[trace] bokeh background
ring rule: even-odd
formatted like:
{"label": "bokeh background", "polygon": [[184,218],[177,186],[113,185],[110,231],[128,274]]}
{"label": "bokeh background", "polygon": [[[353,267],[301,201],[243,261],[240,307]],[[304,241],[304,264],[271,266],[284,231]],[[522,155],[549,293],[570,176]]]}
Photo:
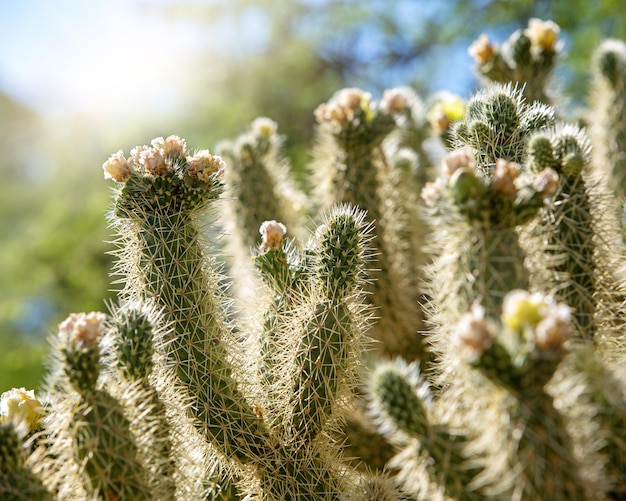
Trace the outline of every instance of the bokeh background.
{"label": "bokeh background", "polygon": [[508,0],[259,0],[0,0],[0,392],[15,386],[38,387],[45,369],[46,339],[71,311],[106,310],[105,301],[112,296],[109,280],[111,244],[105,218],[110,192],[100,167],[112,152],[148,143],[152,137],[179,134],[191,149],[212,148],[222,139],[240,134],[257,115],[276,119],[297,174],[305,170],[314,129],[313,110],[341,87],[358,86],[379,97],[385,88],[411,84],[424,99],[442,89],[467,97],[479,86],[467,48],[484,31],[496,42],[503,42],[513,30],[525,27],[529,18],[553,19],[560,27],[564,50],[554,80],[564,98],[561,108],[575,117],[584,108],[588,91],[590,55],[604,37],[626,38],[626,18],[622,0]]}

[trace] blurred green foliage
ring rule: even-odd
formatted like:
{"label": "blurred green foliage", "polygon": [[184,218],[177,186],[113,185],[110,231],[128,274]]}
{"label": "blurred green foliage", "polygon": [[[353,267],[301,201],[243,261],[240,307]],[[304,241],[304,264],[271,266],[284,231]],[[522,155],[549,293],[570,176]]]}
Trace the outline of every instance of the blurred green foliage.
{"label": "blurred green foliage", "polygon": [[312,110],[342,86],[358,86],[377,94],[394,85],[411,85],[426,97],[438,90],[449,90],[466,95],[477,85],[466,48],[485,30],[495,42],[502,42],[512,30],[526,26],[529,17],[551,19],[561,26],[567,56],[557,75],[564,93],[574,106],[584,103],[587,90],[590,54],[604,37],[626,38],[626,16],[622,16],[622,0],[583,1],[579,0],[450,0],[439,2],[423,0],[256,0],[216,0],[211,2],[182,1],[151,7],[171,20],[182,18],[204,23],[209,33],[227,25],[236,30],[243,19],[257,24],[256,39],[229,54],[208,48],[188,89],[192,105],[157,123],[149,118],[125,125],[75,121],[50,125],[24,106],[0,96],[0,286],[0,392],[15,386],[36,387],[44,370],[45,338],[70,311],[105,310],[105,299],[110,296],[107,231],[104,217],[108,196],[99,167],[115,150],[147,142],[153,137],[175,133],[187,138],[190,148],[213,147],[219,140],[237,135],[257,116],[268,116],[277,121],[296,169],[301,173],[308,159],[314,123]]}

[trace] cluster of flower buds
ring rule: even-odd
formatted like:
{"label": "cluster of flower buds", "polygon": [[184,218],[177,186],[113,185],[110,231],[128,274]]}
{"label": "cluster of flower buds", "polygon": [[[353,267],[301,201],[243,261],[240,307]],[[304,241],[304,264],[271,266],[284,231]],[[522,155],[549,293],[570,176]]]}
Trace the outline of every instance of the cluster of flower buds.
{"label": "cluster of flower buds", "polygon": [[486,34],[482,34],[469,47],[468,52],[476,62],[478,72],[494,82],[516,82],[524,84],[524,94],[529,102],[537,100],[546,102],[547,97],[546,93],[547,79],[554,67],[557,55],[561,50],[562,44],[557,41],[560,29],[553,21],[545,21],[534,18],[529,20],[528,27],[514,32],[501,47],[491,42]]}
{"label": "cluster of flower buds", "polygon": [[356,88],[344,88],[337,92],[327,103],[323,103],[318,106],[314,112],[314,116],[319,124],[329,124],[334,128],[340,129],[354,121],[361,121],[364,114],[366,114],[372,109],[372,99],[371,94]]}
{"label": "cluster of flower buds", "polygon": [[476,364],[485,351],[496,342],[513,350],[519,350],[521,353],[510,353],[511,359],[530,351],[537,350],[541,352],[560,351],[571,335],[572,309],[565,304],[556,302],[552,297],[539,293],[531,293],[525,290],[513,290],[504,297],[500,319],[501,327],[498,335],[495,327],[485,318],[485,309],[475,302],[469,311],[460,318],[451,337],[451,344],[459,358]]}
{"label": "cluster of flower buds", "polygon": [[59,336],[64,342],[69,342],[82,348],[90,348],[96,346],[105,329],[106,314],[99,312],[91,312],[89,313],[72,313],[64,321],[59,324]]}
{"label": "cluster of flower buds", "polygon": [[128,159],[124,155],[122,149],[115,153],[102,165],[105,179],[112,179],[117,182],[124,183],[134,174],[149,177],[156,177],[163,176],[172,171],[176,162],[180,159],[184,159],[188,166],[188,174],[194,179],[200,182],[208,182],[213,174],[223,171],[225,165],[219,156],[211,155],[208,150],[201,150],[193,155],[188,155],[185,141],[177,136],[173,135],[166,138],[160,137],[153,139],[150,146],[144,145],[133,148]]}
{"label": "cluster of flower buds", "polygon": [[552,297],[537,293],[532,293],[522,290],[510,291],[504,299],[501,319],[504,327],[525,337],[529,337],[535,347],[541,350],[549,350],[560,349],[571,336],[571,308],[565,304],[556,302]]}
{"label": "cluster of flower buds", "polygon": [[58,336],[60,352],[62,356],[63,370],[71,385],[80,392],[90,392],[95,388],[100,372],[100,356],[101,352],[100,341],[106,330],[106,314],[99,312],[92,312],[88,313],[71,313],[67,319],[60,323],[58,327]]}
{"label": "cluster of flower buds", "polygon": [[553,194],[558,186],[558,175],[553,169],[547,168],[534,175],[522,176],[522,168],[519,164],[502,159],[497,160],[490,176],[482,176],[476,173],[472,150],[464,148],[452,152],[443,158],[439,177],[434,181],[426,184],[421,193],[422,198],[428,207],[434,208],[444,195],[459,211],[471,220],[488,217],[490,221],[503,220],[508,216],[513,215],[507,220],[512,224],[523,224],[543,203],[543,199]]}

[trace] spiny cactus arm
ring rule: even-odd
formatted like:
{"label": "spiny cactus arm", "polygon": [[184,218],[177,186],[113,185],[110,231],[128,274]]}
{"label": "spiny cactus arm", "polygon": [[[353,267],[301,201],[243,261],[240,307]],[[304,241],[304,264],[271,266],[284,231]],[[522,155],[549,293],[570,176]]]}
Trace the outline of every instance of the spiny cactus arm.
{"label": "spiny cactus arm", "polygon": [[452,132],[456,148],[469,147],[473,150],[478,171],[488,173],[492,171],[498,158],[517,163],[523,163],[526,153],[526,143],[531,133],[553,124],[555,110],[551,107],[537,102],[527,105],[520,87],[509,84],[493,84],[472,96],[467,105],[467,111],[464,119],[453,124]]}
{"label": "spiny cactus arm", "polygon": [[[497,319],[502,298],[513,287],[528,287],[529,275],[524,263],[525,255],[519,244],[516,228],[532,219],[544,204],[544,200],[556,187],[556,175],[545,171],[533,178],[522,176],[521,166],[499,158],[490,175],[481,174],[468,149],[455,150],[444,158],[440,176],[435,182],[427,184],[422,193],[425,202],[432,210],[433,221],[430,225],[438,231],[433,239],[440,247],[432,251],[441,256],[435,260],[429,272],[432,279],[431,295],[445,316],[458,319],[476,300],[485,308],[488,317]],[[433,339],[442,338],[439,331]]]}
{"label": "spiny cactus arm", "polygon": [[[571,335],[571,309],[540,294],[531,294],[526,291],[516,290],[505,296],[500,326],[494,331],[480,315],[473,314],[471,321],[464,320],[457,325],[455,340],[458,355],[485,374],[493,382],[505,390],[511,398],[502,411],[502,423],[507,423],[506,440],[498,440],[498,447],[502,446],[501,452],[490,452],[495,456],[503,454],[508,457],[506,468],[516,473],[508,478],[500,471],[489,471],[500,462],[486,461],[485,478],[491,476],[494,488],[518,492],[522,499],[545,498],[563,500],[567,499],[586,500],[593,488],[586,484],[581,473],[581,466],[574,454],[572,438],[567,431],[564,418],[555,405],[553,397],[546,391],[546,385],[567,353],[564,344]],[[498,436],[489,427],[495,424],[486,418],[484,436]]]}
{"label": "spiny cactus arm", "polygon": [[[357,89],[349,88],[338,91],[330,101],[319,106],[315,112],[316,118],[320,125],[315,160],[312,169],[315,177],[313,183],[318,189],[315,194],[321,208],[326,209],[337,203],[348,203],[368,211],[368,220],[377,222],[374,231],[376,237],[372,244],[376,258],[375,270],[371,273],[372,282],[367,288],[371,295],[369,300],[380,313],[379,321],[372,325],[371,336],[381,342],[377,347],[383,352],[398,354],[402,353],[409,357],[427,361],[425,344],[417,333],[421,326],[422,313],[419,307],[416,279],[407,268],[402,268],[405,257],[401,255],[407,246],[400,242],[400,235],[388,217],[388,211],[383,198],[390,183],[382,144],[398,126],[396,120],[404,114],[411,98],[399,90],[389,94],[379,103],[374,103],[369,94]],[[402,202],[396,201],[395,207],[403,211]]]}
{"label": "spiny cactus arm", "polygon": [[623,117],[626,113],[626,44],[623,40],[611,39],[605,41],[599,46],[594,55],[593,66],[595,78],[593,85],[591,98],[592,112],[590,117],[591,129],[594,145],[594,158],[597,169],[608,179],[609,185],[619,200],[620,213],[623,209],[623,202],[626,195],[626,154],[626,128]]}
{"label": "spiny cactus arm", "polygon": [[[74,431],[74,459],[80,466],[80,471],[86,491],[92,495],[106,499],[130,499],[145,500],[158,498],[146,483],[146,471],[138,460],[136,443],[130,432],[130,424],[117,400],[97,387],[101,370],[100,356],[101,350],[100,340],[105,330],[106,315],[98,312],[71,314],[59,327],[58,349],[68,382],[81,397],[77,408],[68,402],[68,410],[71,414],[71,427]],[[64,444],[52,444],[63,449]]]}
{"label": "spiny cactus arm", "polygon": [[277,123],[266,117],[259,117],[252,122],[248,131],[233,141],[226,141],[217,145],[216,151],[225,161],[228,167],[225,172],[225,191],[228,204],[229,221],[227,229],[232,238],[240,239],[239,244],[246,253],[256,245],[258,227],[266,220],[277,219],[286,223],[293,231],[297,231],[306,204],[304,196],[288,178],[288,162],[281,151],[283,140],[279,134]]}
{"label": "spiny cactus arm", "polygon": [[153,491],[158,492],[161,499],[175,499],[176,479],[180,480],[180,471],[177,471],[177,462],[183,464],[185,457],[181,458],[181,448],[174,449],[173,435],[174,431],[166,416],[166,405],[155,387],[154,357],[160,334],[155,334],[155,328],[159,323],[157,314],[144,305],[137,303],[121,305],[115,308],[104,340],[108,346],[109,365],[115,369],[116,374],[108,384],[108,389],[121,403],[129,420],[130,429],[138,445],[138,455],[148,474],[148,481]]}
{"label": "spiny cactus arm", "polygon": [[594,217],[595,210],[586,177],[590,162],[590,146],[583,131],[573,125],[560,125],[556,129],[535,135],[529,143],[529,168],[533,173],[549,167],[559,174],[559,183],[552,202],[544,209],[538,226],[533,230],[542,241],[548,241],[543,251],[545,264],[555,274],[554,281],[562,282],[558,285],[558,298],[573,307],[577,338],[593,340],[598,329],[596,313],[598,286],[597,277],[600,272],[596,267],[598,239]]}
{"label": "spiny cactus arm", "polygon": [[280,387],[284,378],[283,368],[293,330],[297,322],[299,306],[307,278],[303,276],[305,269],[302,262],[307,260],[295,246],[292,241],[288,241],[285,237],[287,229],[282,223],[273,220],[264,222],[259,230],[262,236],[262,242],[253,257],[254,264],[264,282],[271,297],[268,305],[263,313],[263,323],[259,338],[258,346],[260,359],[258,363],[261,387],[260,394],[263,405],[263,411],[267,420],[272,421],[276,411],[281,415],[280,405],[276,400],[275,396],[280,393]]}
{"label": "spiny cactus arm", "polygon": [[318,229],[317,244],[313,261],[320,294],[306,322],[296,355],[292,426],[294,431],[301,439],[310,442],[324,429],[326,422],[336,408],[342,391],[350,390],[354,384],[354,370],[358,365],[362,348],[366,315],[364,308],[361,288],[364,282],[371,227],[365,220],[365,213],[348,206],[339,206],[332,209],[326,217],[323,225]]}
{"label": "spiny cactus arm", "polygon": [[370,378],[367,389],[369,411],[374,418],[381,433],[389,437],[392,442],[404,449],[389,463],[399,468],[398,478],[405,491],[414,493],[421,499],[426,499],[435,492],[443,492],[452,499],[481,499],[468,487],[477,472],[475,468],[467,466],[467,459],[462,451],[468,440],[460,431],[453,431],[446,424],[433,422],[432,413],[433,401],[428,384],[419,373],[419,368],[416,363],[407,364],[400,358],[393,361],[379,363]]}
{"label": "spiny cactus arm", "polygon": [[[118,269],[126,275],[129,286],[125,292],[130,298],[137,297],[154,301],[171,327],[171,339],[168,343],[168,358],[191,399],[191,407],[202,433],[229,457],[247,463],[264,455],[268,440],[267,431],[251,405],[247,403],[233,376],[224,345],[231,337],[225,318],[224,306],[227,302],[220,285],[221,277],[216,264],[208,258],[199,225],[210,201],[215,200],[222,191],[222,176],[225,165],[221,159],[203,150],[192,156],[187,155],[184,142],[175,136],[165,140],[158,138],[152,142],[152,147],[136,147],[127,161],[120,152],[103,165],[106,174],[114,171],[113,166],[120,164],[125,175],[113,178],[121,183],[115,197],[112,221],[129,247],[120,248]],[[138,253],[134,264],[128,250]]]}
{"label": "spiny cactus arm", "polygon": [[547,86],[551,74],[562,46],[557,40],[561,28],[552,21],[545,21],[534,18],[529,20],[528,27],[524,30],[516,30],[501,47],[491,43],[487,35],[483,33],[468,49],[470,55],[475,59],[477,72],[493,82],[515,82],[523,85],[525,98],[531,101],[551,102]]}
{"label": "spiny cactus arm", "polygon": [[[318,153],[328,155],[323,164],[314,167],[314,175],[319,177],[320,182],[315,185],[321,188],[317,194],[320,199],[322,208],[326,209],[337,203],[349,203],[367,210],[371,220],[379,220],[381,209],[378,190],[379,183],[375,163],[376,157],[380,155],[379,147],[383,141],[396,127],[394,115],[375,107],[370,94],[355,88],[347,88],[339,91],[326,103],[321,104],[315,111],[315,117],[320,125],[319,132],[320,142],[323,138],[330,140],[329,151],[322,151]],[[326,179],[331,179],[331,186],[327,187]]]}
{"label": "spiny cactus arm", "polygon": [[419,369],[414,363],[408,364],[399,358],[391,362],[382,362],[377,365],[370,377],[366,388],[368,399],[369,410],[376,422],[381,433],[388,435],[400,433],[413,438],[422,439],[429,435],[431,428],[427,409],[432,405],[432,397],[428,384],[419,373]]}
{"label": "spiny cactus arm", "polygon": [[23,434],[18,428],[14,422],[2,422],[0,426],[0,498],[7,501],[53,501],[53,495],[45,486],[40,477],[34,473],[28,462],[28,455],[27,450],[24,446]]}

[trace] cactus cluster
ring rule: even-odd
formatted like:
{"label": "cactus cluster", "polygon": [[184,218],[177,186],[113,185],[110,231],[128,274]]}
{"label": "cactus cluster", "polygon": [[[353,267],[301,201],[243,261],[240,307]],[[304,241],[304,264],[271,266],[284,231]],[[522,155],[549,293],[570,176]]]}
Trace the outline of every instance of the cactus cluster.
{"label": "cactus cluster", "polygon": [[[258,118],[243,135],[210,151],[189,152],[185,141],[174,135],[111,156],[102,167],[115,186],[109,221],[117,236],[114,275],[119,297],[103,312],[71,313],[51,339],[50,371],[39,396],[21,387],[2,394],[0,421],[0,498],[11,500],[294,500],[398,501],[415,500],[617,500],[626,497],[626,388],[624,318],[624,245],[620,228],[624,193],[619,189],[622,124],[612,113],[624,101],[622,42],[606,42],[595,57],[599,83],[610,86],[612,108],[594,99],[590,138],[581,126],[560,122],[545,87],[559,52],[558,25],[533,19],[526,30],[515,32],[500,50],[483,37],[470,48],[489,83],[466,101],[440,93],[426,103],[410,88],[388,89],[378,102],[362,89],[342,89],[314,111],[318,124],[308,195],[292,181],[274,121]],[[305,216],[315,225],[307,230]]]}

